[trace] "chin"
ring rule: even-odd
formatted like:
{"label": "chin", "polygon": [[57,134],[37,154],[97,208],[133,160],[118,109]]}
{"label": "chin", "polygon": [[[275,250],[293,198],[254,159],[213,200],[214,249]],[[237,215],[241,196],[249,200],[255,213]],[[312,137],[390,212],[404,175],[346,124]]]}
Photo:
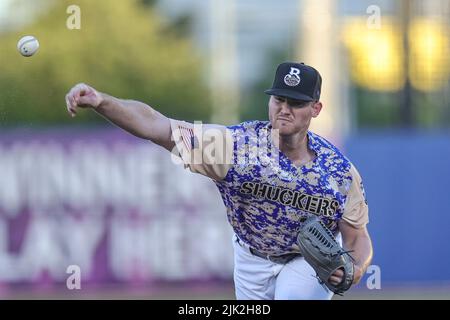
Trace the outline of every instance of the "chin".
{"label": "chin", "polygon": [[280,136],[288,136],[296,133],[296,129],[294,124],[291,122],[280,121],[276,120],[278,121],[271,121],[272,127],[274,129],[278,130]]}

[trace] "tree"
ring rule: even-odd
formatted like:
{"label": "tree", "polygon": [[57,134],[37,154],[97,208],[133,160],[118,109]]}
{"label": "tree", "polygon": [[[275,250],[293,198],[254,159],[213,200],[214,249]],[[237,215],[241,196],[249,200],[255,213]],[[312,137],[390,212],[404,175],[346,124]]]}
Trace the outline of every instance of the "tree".
{"label": "tree", "polygon": [[[66,22],[70,15],[66,11],[73,1],[58,0],[50,10],[29,25],[17,30],[0,35],[0,123],[11,125],[58,124],[70,121],[65,111],[64,96],[73,85],[79,82],[85,82],[100,90],[118,97],[139,100],[150,104],[168,116],[190,120],[208,120],[210,116],[208,91],[203,80],[202,61],[189,40],[170,30],[164,20],[150,7],[143,4],[141,0],[116,1],[104,0],[78,0],[77,4],[81,10],[81,30],[69,30],[66,26]],[[19,38],[27,33],[37,37],[41,45],[38,53],[30,58],[24,58],[16,51],[16,44]],[[84,112],[79,117],[85,122],[101,121],[91,112]]]}

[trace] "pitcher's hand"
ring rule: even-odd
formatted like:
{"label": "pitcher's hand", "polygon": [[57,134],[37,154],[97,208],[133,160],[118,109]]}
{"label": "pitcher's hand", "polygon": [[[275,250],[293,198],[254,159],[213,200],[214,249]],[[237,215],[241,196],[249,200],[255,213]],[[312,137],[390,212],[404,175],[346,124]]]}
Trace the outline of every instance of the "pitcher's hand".
{"label": "pitcher's hand", "polygon": [[93,88],[83,83],[81,83],[74,86],[65,97],[67,108],[68,113],[73,117],[77,114],[78,108],[97,108],[103,101],[103,97],[101,93],[97,91]]}

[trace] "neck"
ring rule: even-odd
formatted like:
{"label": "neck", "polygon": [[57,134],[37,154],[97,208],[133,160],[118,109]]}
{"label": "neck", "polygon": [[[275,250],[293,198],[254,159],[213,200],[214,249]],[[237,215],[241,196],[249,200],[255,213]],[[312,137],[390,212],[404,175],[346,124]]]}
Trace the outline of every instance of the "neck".
{"label": "neck", "polygon": [[308,140],[306,131],[302,131],[297,133],[293,135],[283,136],[285,135],[276,137],[273,133],[273,140],[275,144],[279,149],[282,152],[293,162],[300,162],[309,161],[311,157],[311,153],[308,149]]}

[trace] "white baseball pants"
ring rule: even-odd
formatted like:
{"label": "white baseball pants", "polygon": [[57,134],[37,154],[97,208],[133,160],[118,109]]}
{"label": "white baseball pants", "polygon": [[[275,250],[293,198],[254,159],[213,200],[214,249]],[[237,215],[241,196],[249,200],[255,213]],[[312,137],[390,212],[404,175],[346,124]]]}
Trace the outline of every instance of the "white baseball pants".
{"label": "white baseball pants", "polygon": [[248,245],[241,241],[237,242],[237,236],[233,235],[234,259],[234,274],[235,292],[237,300],[330,300],[334,293],[320,284],[315,276],[315,272],[311,266],[301,257],[295,258],[285,265],[274,263],[268,260],[254,255],[250,253]]}

